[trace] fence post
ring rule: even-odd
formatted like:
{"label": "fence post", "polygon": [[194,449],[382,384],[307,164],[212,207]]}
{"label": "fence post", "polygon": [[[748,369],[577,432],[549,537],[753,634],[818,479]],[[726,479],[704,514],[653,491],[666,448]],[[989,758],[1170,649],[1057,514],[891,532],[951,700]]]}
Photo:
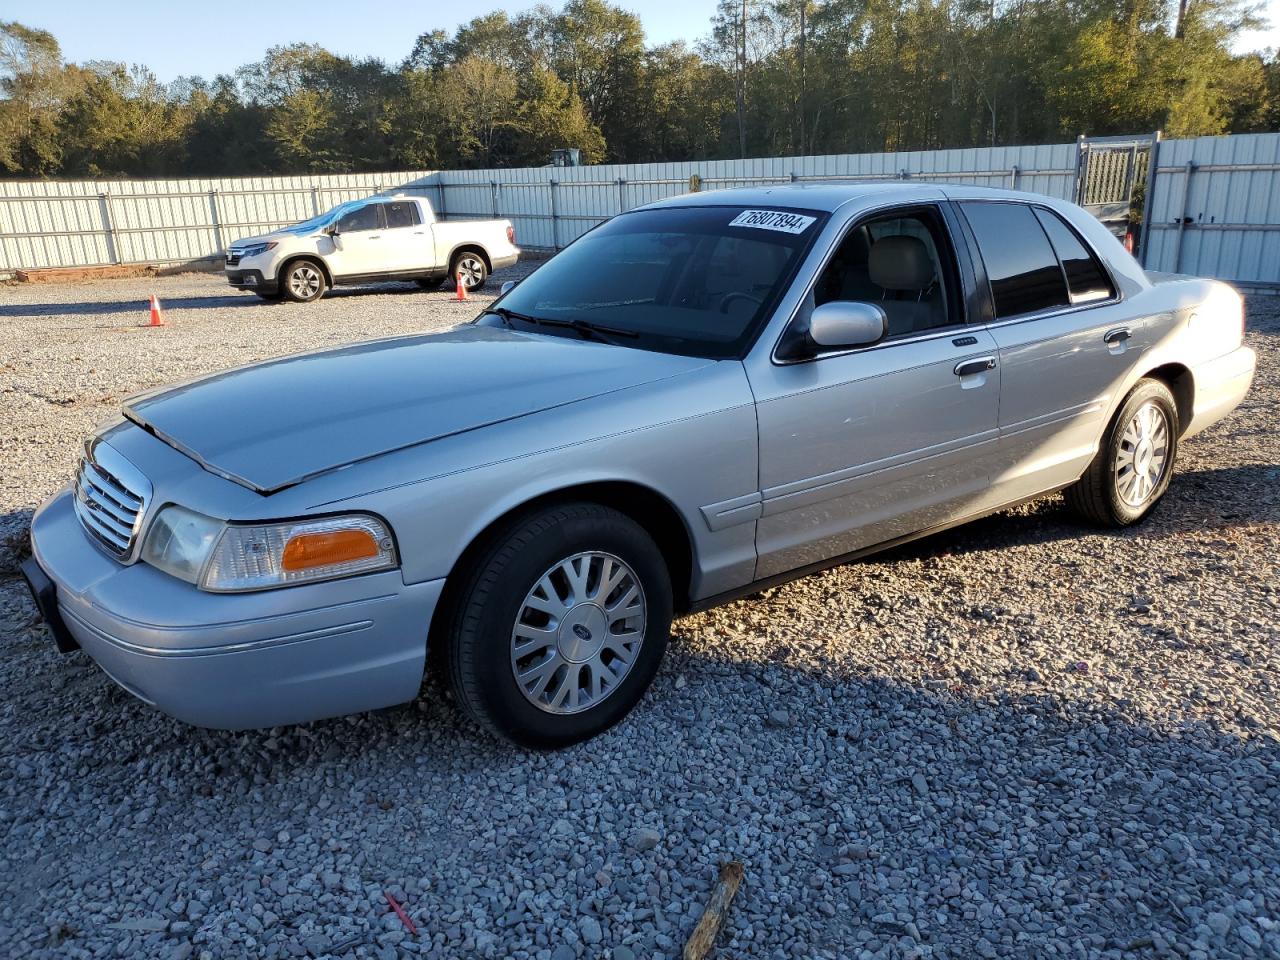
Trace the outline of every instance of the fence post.
{"label": "fence post", "polygon": [[500,185],[498,181],[490,180],[492,199],[492,214],[495,219],[499,217],[499,195]]}
{"label": "fence post", "polygon": [[118,264],[123,263],[118,236],[115,226],[115,221],[109,192],[105,191],[99,194],[101,214],[103,223],[103,228],[108,240],[108,254],[113,263]]}
{"label": "fence post", "polygon": [[1082,204],[1084,197],[1084,176],[1085,158],[1087,151],[1085,136],[1081,134],[1077,136],[1076,147],[1076,165],[1072,199],[1076,204]]}
{"label": "fence post", "polygon": [[1018,165],[1015,164],[1011,166],[1009,173],[1009,189],[1017,189],[1018,185],[1019,173],[1020,173]]}
{"label": "fence post", "polygon": [[438,180],[436,185],[437,187],[439,200],[436,212],[438,219],[443,220],[446,216],[446,192],[444,182]]}
{"label": "fence post", "polygon": [[1185,226],[1188,220],[1187,210],[1190,186],[1196,165],[1194,161],[1188,160],[1185,165],[1184,181],[1180,206],[1180,214],[1178,218],[1172,268],[1170,272],[1179,273],[1180,266],[1182,243]]}
{"label": "fence post", "polygon": [[224,253],[226,248],[221,225],[221,221],[218,200],[218,189],[210,189],[208,193],[212,220],[213,233],[216,247],[220,255]]}
{"label": "fence post", "polygon": [[558,182],[555,179],[549,180],[550,200],[551,236],[553,250],[557,251],[560,249],[558,239],[558,219],[557,192]]}
{"label": "fence post", "polygon": [[1150,220],[1158,171],[1158,163],[1162,131],[1158,130],[1151,135],[1142,218],[1137,255],[1140,264],[1145,268],[1150,247],[1151,231]]}
{"label": "fence post", "polygon": [[618,187],[619,213],[623,212],[627,209],[625,201],[625,186],[627,181],[623,178],[619,178],[616,180]]}
{"label": "fence post", "polygon": [[319,216],[322,212],[319,197],[319,189],[318,185],[313,185],[311,190],[313,209],[313,216]]}

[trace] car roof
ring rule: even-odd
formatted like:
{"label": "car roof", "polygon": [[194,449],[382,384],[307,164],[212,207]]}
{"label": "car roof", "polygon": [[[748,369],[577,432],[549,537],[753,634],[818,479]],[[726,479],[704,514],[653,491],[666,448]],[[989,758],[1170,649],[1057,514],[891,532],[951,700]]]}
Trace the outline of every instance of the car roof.
{"label": "car roof", "polygon": [[833,212],[851,202],[893,200],[934,200],[958,198],[1011,199],[1059,205],[1046,195],[1010,190],[957,184],[935,183],[924,179],[869,181],[842,181],[834,179],[762,186],[740,187],[686,194],[657,201],[637,209],[691,206],[781,206]]}

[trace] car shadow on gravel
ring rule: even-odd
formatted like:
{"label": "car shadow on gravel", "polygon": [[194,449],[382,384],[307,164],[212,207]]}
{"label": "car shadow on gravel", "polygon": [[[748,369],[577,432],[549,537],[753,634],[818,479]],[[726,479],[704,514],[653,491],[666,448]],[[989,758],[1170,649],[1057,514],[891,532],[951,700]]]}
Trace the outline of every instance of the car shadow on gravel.
{"label": "car shadow on gravel", "polygon": [[[0,304],[0,317],[30,318],[60,316],[93,316],[125,313],[135,311],[143,314],[150,308],[147,299],[134,300],[92,301],[50,303]],[[221,309],[238,306],[262,306],[265,302],[256,296],[222,295],[214,295],[205,297],[189,297],[160,298],[161,309],[200,309],[204,308]]]}
{"label": "car shadow on gravel", "polygon": [[1251,464],[1242,466],[1177,472],[1164,499],[1144,522],[1119,530],[1098,528],[1076,518],[1060,496],[1048,497],[1015,509],[1001,512],[875,555],[877,562],[891,562],[896,559],[922,559],[934,555],[988,551],[1016,545],[1030,545],[1100,536],[1134,539],[1166,538],[1202,531],[1280,522],[1280,464]]}

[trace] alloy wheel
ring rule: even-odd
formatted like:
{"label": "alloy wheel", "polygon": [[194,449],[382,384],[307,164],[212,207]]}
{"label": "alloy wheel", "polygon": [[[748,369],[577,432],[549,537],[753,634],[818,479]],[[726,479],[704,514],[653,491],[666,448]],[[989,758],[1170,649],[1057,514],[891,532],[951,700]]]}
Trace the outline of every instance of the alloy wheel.
{"label": "alloy wheel", "polygon": [[467,255],[458,260],[455,275],[461,274],[463,285],[468,289],[476,287],[484,279],[484,264],[479,258],[473,255]]}
{"label": "alloy wheel", "polygon": [[297,297],[304,300],[314,297],[320,289],[323,281],[319,271],[306,263],[294,268],[289,277],[290,290]]}
{"label": "alloy wheel", "polygon": [[525,698],[539,709],[553,714],[574,714],[593,708],[616,691],[634,664],[645,636],[647,607],[642,586],[633,569],[615,555],[594,551],[573,555],[553,565],[535,583],[522,602],[511,635],[511,666],[518,686]]}
{"label": "alloy wheel", "polygon": [[1143,506],[1159,488],[1169,465],[1169,421],[1164,409],[1153,400],[1140,405],[1124,429],[1116,452],[1114,474],[1117,492],[1125,503],[1134,508]]}

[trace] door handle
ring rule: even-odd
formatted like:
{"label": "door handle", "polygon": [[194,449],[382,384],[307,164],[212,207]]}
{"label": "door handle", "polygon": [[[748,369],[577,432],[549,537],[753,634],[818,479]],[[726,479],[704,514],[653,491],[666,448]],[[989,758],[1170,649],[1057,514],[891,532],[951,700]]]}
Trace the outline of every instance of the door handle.
{"label": "door handle", "polygon": [[1107,332],[1104,336],[1103,342],[1109,345],[1123,343],[1131,339],[1132,334],[1129,328],[1118,328]]}
{"label": "door handle", "polygon": [[994,369],[996,365],[996,358],[990,356],[959,362],[954,369],[955,376],[963,377],[978,374]]}

